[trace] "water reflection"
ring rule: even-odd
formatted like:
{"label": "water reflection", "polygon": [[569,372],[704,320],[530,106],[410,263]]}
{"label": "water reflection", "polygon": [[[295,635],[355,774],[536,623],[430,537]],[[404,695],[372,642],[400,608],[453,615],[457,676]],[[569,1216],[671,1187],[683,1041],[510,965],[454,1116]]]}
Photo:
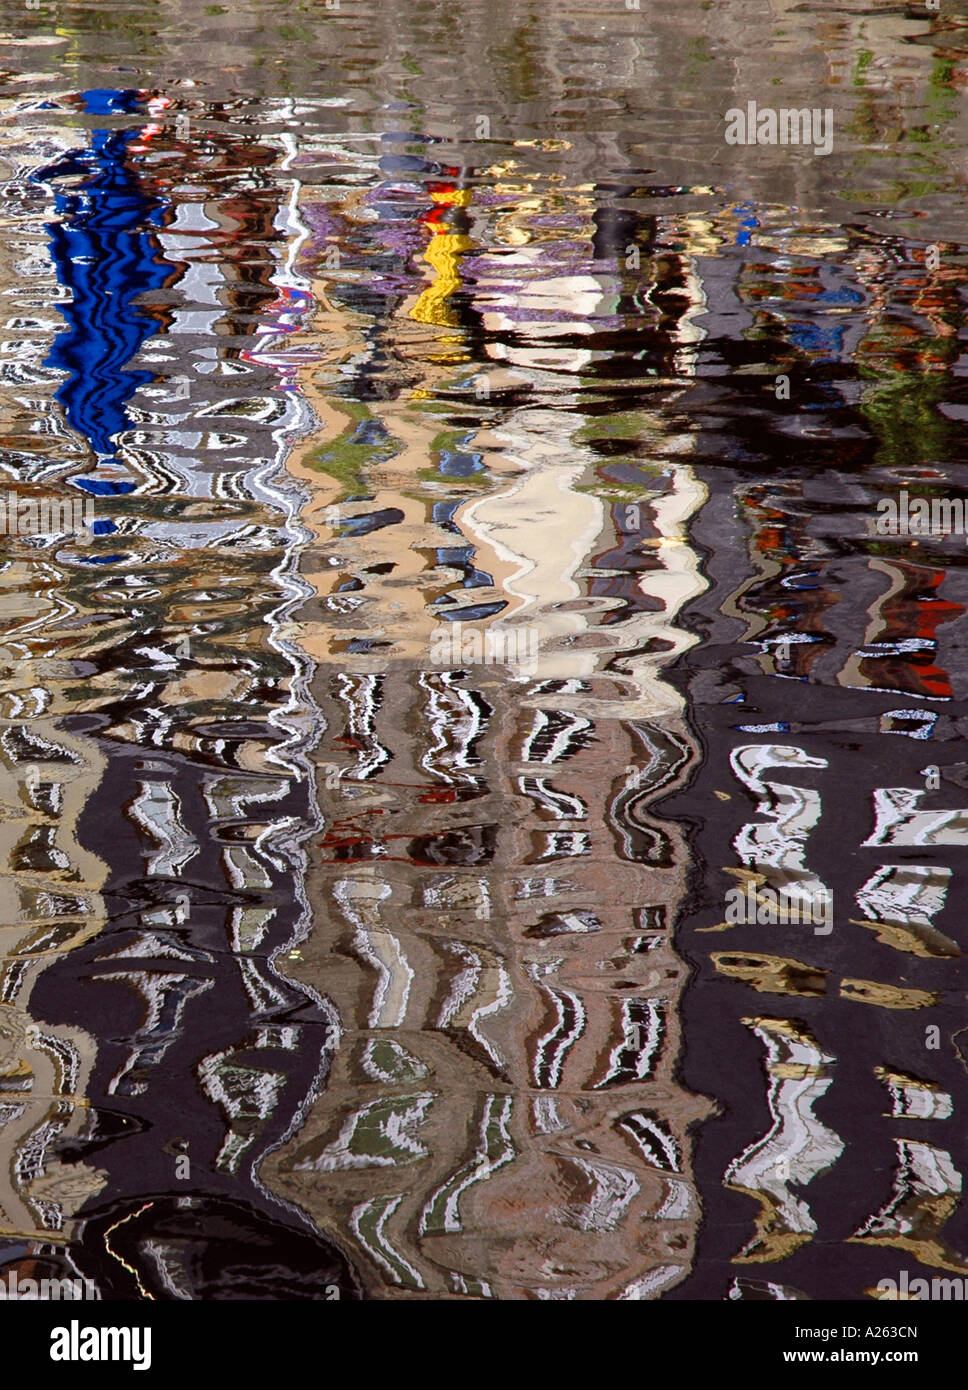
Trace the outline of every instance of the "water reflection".
{"label": "water reflection", "polygon": [[[960,624],[966,602],[962,535],[878,533],[877,503],[899,496],[962,498],[960,105],[964,31],[949,17],[783,12],[760,24],[721,8],[588,15],[575,4],[376,7],[364,0],[307,16],[280,2],[198,17],[165,0],[155,21],[114,4],[107,35],[87,12],[5,16],[2,151],[10,235],[0,249],[8,314],[0,354],[4,481],[29,500],[81,491],[97,503],[92,532],[5,534],[0,742],[9,835],[0,1032],[5,1081],[0,1259],[22,1269],[77,1269],[115,1297],[622,1298],[864,1297],[903,1260],[963,1268],[959,931],[953,917],[965,826]],[[834,108],[834,152],[724,145],[721,112],[772,90],[792,105]],[[763,909],[791,890],[823,912],[793,923]],[[723,911],[738,884],[746,917]]]}
{"label": "water reflection", "polygon": [[[160,257],[157,236],[144,228],[161,226],[166,209],[160,198],[145,196],[127,148],[144,137],[136,127],[116,129],[94,127],[88,148],[68,150],[59,160],[33,173],[33,180],[54,189],[53,219],[47,226],[51,257],[59,283],[70,295],[59,311],[69,326],[53,343],[44,365],[66,374],[55,395],[72,430],[86,440],[100,462],[115,459],[115,439],[130,426],[123,406],[137,388],[153,380],[150,372],[125,372],[124,367],[159,325],[137,307],[137,296],[146,291],[162,289],[175,269]],[[137,92],[95,91],[81,93],[78,103],[87,116],[107,116],[117,112],[134,113],[145,102]],[[77,480],[77,485],[96,495],[130,492],[135,484],[103,476]]]}
{"label": "water reflection", "polygon": [[[603,276],[539,277],[542,322],[508,280],[500,244],[549,219],[540,198],[528,214],[479,209],[477,239],[494,245],[485,259],[464,235],[460,276],[439,219],[421,209],[421,187],[401,188],[395,160],[367,200],[379,217],[362,223],[371,248],[410,224],[430,221],[424,265],[431,285],[378,314],[381,357],[402,364],[399,385],[370,357],[362,418],[326,366],[305,389],[329,427],[289,464],[296,476],[320,478],[306,568],[319,596],[302,636],[320,665],[315,691],[327,725],[317,754],[326,831],[310,879],[312,900],[328,905],[293,974],[327,981],[346,1030],[330,1081],[290,1144],[262,1167],[268,1181],[349,1241],[367,1283],[439,1297],[646,1297],[678,1281],[686,1271],[699,1210],[690,1179],[687,1124],[704,1109],[674,1082],[680,971],[670,932],[687,865],[681,839],[648,817],[649,800],[682,777],[694,753],[676,693],[658,679],[659,655],[689,642],[673,625],[677,608],[702,585],[682,527],[703,496],[687,468],[658,476],[624,465],[625,506],[577,485],[594,474],[580,397],[596,358],[572,342],[603,300]],[[650,557],[657,598],[644,604],[637,589],[588,592],[625,539],[633,511],[656,533]],[[535,641],[531,660],[464,668],[468,631],[489,620],[488,634],[527,629]],[[317,210],[308,198],[304,217],[323,240],[340,228],[341,262],[360,254],[346,205]],[[474,204],[412,159],[406,173],[428,172],[432,209]],[[464,628],[452,662],[426,669],[442,625]],[[341,465],[354,440],[371,444],[364,492]],[[542,338],[541,354],[506,351],[503,340],[523,321]],[[440,329],[440,348],[413,387],[407,365],[429,356],[422,324]],[[600,359],[625,324],[608,306],[596,329]],[[596,233],[591,215],[577,227],[571,213],[569,259]],[[474,326],[499,339],[475,362]],[[459,295],[466,335],[457,339],[450,297]],[[318,303],[335,298],[321,257]],[[498,273],[506,322],[491,323]],[[644,891],[635,865],[651,865]],[[629,719],[669,715],[664,725]]]}

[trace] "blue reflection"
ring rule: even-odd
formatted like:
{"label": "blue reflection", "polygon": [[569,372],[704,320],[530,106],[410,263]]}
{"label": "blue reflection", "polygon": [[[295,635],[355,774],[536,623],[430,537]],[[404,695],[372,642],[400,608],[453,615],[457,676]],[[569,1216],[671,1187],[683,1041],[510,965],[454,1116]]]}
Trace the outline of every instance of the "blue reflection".
{"label": "blue reflection", "polygon": [[[32,176],[43,182],[81,178],[81,182],[55,191],[55,219],[46,225],[59,282],[72,291],[72,302],[58,306],[68,326],[56,339],[46,363],[68,374],[56,393],[72,428],[85,437],[101,460],[115,458],[114,436],[130,426],[125,405],[139,386],[154,379],[151,372],[122,370],[158,327],[157,322],[133,303],[137,296],[166,285],[173,268],[161,258],[154,228],[161,227],[167,203],[146,193],[129,161],[128,146],[142,136],[138,128],[94,129],[89,148],[70,151]],[[90,90],[79,95],[85,113],[93,115],[132,113],[140,109],[144,96],[134,91]],[[76,477],[75,483],[89,493],[102,496],[134,491],[134,484]]]}

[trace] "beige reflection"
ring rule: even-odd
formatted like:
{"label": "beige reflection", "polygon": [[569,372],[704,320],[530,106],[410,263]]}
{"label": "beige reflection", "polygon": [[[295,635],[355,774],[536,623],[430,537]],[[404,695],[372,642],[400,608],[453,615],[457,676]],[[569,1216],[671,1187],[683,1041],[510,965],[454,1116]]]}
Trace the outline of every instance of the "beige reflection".
{"label": "beige reflection", "polygon": [[[699,1214],[688,1128],[707,1108],[675,1081],[682,969],[671,938],[689,860],[676,826],[650,818],[648,802],[677,783],[696,752],[676,695],[661,681],[661,666],[691,640],[674,625],[678,610],[703,584],[684,526],[705,496],[684,458],[671,466],[671,485],[642,493],[659,563],[641,583],[661,603],[606,630],[599,621],[622,601],[589,595],[595,555],[621,543],[610,512],[594,489],[596,456],[577,439],[579,387],[593,359],[561,333],[612,309],[619,285],[593,275],[541,275],[544,250],[535,237],[527,247],[541,290],[515,291],[502,258],[503,301],[487,296],[488,314],[542,308],[527,324],[534,352],[495,346],[487,363],[468,363],[439,289],[459,276],[459,260],[438,244],[427,257],[427,285],[413,294],[386,330],[395,354],[419,384],[365,408],[396,452],[365,461],[365,487],[347,481],[357,406],[326,392],[341,363],[365,348],[361,327],[317,286],[321,358],[305,387],[323,428],[289,466],[313,491],[302,518],[313,532],[303,571],[317,595],[294,626],[319,667],[313,693],[327,721],[317,778],[326,831],[309,876],[316,926],[289,971],[335,1000],[344,1030],[328,1084],[293,1138],[260,1166],[261,1180],[306,1211],[351,1253],[373,1297],[586,1299],[655,1297],[682,1280],[689,1267]],[[429,659],[436,597],[450,593],[459,603],[505,603],[487,630],[527,625],[538,632],[534,667],[438,668]],[[436,477],[433,465],[457,378],[487,385],[461,448],[483,455],[492,474],[488,486]],[[463,591],[434,562],[435,548],[474,545],[474,566],[494,583]],[[344,516],[395,508],[396,523],[360,536],[335,533],[333,506]],[[430,519],[432,502],[456,496],[459,536]],[[489,411],[486,402],[510,386],[536,404]],[[695,340],[699,289],[682,322],[682,352]],[[659,658],[637,651],[658,636],[670,644]],[[685,454],[686,443],[662,437],[667,454]],[[505,226],[518,245],[525,214]],[[386,644],[349,652],[351,638]],[[353,490],[369,495],[364,505],[342,500]]]}
{"label": "beige reflection", "polygon": [[[86,1091],[95,1059],[95,1039],[78,1027],[48,1024],[31,1005],[34,985],[46,967],[102,930],[107,915],[101,892],[107,871],[102,861],[81,846],[76,832],[80,815],[102,779],[105,763],[91,741],[62,732],[60,718],[77,709],[65,695],[74,670],[51,633],[58,623],[77,619],[55,552],[33,549],[25,540],[4,539],[0,663],[7,673],[0,681],[0,1112],[0,1236],[27,1242],[29,1254],[73,1239],[77,1211],[104,1186],[104,1176],[88,1164],[64,1162],[54,1156],[55,1145],[86,1133],[91,1116]],[[43,227],[27,220],[14,206],[16,233],[0,242],[0,278],[7,287],[0,408],[6,448],[31,460],[0,479],[0,487],[14,486],[24,495],[67,496],[59,484],[65,472],[85,457],[84,444],[70,431],[54,395],[59,381],[42,366],[62,322],[55,306],[61,295]],[[52,159],[52,151],[86,146],[85,132],[45,128],[43,140],[25,149],[22,129],[0,139],[0,177],[25,178]],[[15,102],[0,103],[7,115]]]}
{"label": "beige reflection", "polygon": [[[64,734],[51,719],[20,720],[7,718],[0,721],[0,800],[4,809],[0,887],[0,938],[2,945],[0,984],[0,1069],[4,1093],[0,1113],[0,1234],[43,1243],[71,1240],[76,1210],[103,1187],[103,1177],[89,1165],[64,1163],[50,1155],[51,1146],[68,1135],[78,1135],[86,1129],[88,1103],[85,1093],[95,1058],[94,1039],[76,1027],[48,1024],[31,1010],[30,996],[38,976],[54,958],[98,934],[106,917],[100,890],[106,873],[102,862],[82,848],[76,837],[77,819],[102,776],[104,763],[85,740]],[[5,693],[7,709],[19,699],[9,688]]]}

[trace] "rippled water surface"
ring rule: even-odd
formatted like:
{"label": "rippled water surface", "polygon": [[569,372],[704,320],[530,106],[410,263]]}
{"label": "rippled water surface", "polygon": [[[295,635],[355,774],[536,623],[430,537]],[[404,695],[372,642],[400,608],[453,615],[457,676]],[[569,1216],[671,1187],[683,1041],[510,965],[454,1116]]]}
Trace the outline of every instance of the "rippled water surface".
{"label": "rippled water surface", "polygon": [[[0,502],[0,790],[4,866],[0,931],[0,1275],[88,1278],[102,1297],[128,1299],[868,1299],[880,1279],[968,1271],[966,974],[961,947],[968,803],[965,525],[886,535],[877,518],[902,495],[963,510],[968,491],[965,328],[968,17],[956,5],[615,0],[429,0],[126,5],[0,2]],[[727,143],[725,115],[748,104],[829,113],[832,148]],[[824,919],[770,921],[769,896],[785,886],[831,908]]]}

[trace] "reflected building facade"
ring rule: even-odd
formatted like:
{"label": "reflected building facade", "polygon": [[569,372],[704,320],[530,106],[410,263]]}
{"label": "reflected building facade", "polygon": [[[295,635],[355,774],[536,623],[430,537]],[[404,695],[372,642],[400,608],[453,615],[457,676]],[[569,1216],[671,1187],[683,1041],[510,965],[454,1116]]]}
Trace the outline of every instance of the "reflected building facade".
{"label": "reflected building facade", "polygon": [[[325,475],[308,519],[319,539],[304,552],[317,599],[301,612],[301,642],[319,664],[313,691],[327,725],[316,756],[324,828],[308,878],[317,922],[292,973],[305,982],[325,982],[343,1023],[333,1072],[299,1132],[262,1167],[265,1180],[347,1244],[371,1297],[655,1298],[687,1273],[699,1212],[691,1176],[689,1127],[708,1107],[678,1084],[680,966],[672,936],[689,866],[680,832],[649,814],[651,800],[682,781],[696,753],[675,692],[661,682],[661,662],[689,640],[674,625],[679,606],[703,586],[683,528],[703,496],[685,461],[654,479],[628,464],[624,504],[599,485],[594,451],[575,437],[586,422],[583,400],[622,357],[621,265],[593,267],[594,203],[579,198],[585,221],[570,245],[533,250],[535,297],[497,286],[501,259],[477,254],[469,234],[430,222],[426,258],[431,284],[370,327],[360,313],[356,331],[397,366],[367,400],[366,437],[388,454],[369,461],[364,486],[340,473],[340,398],[329,396],[329,437],[289,462],[297,478]],[[533,638],[533,659],[474,665],[472,633],[526,632]],[[430,203],[483,233],[484,211],[429,172]],[[420,205],[420,190],[391,182],[369,198],[393,213],[386,236],[404,237],[397,199]],[[648,543],[649,577],[616,590],[615,552],[638,556]],[[434,664],[435,635],[446,622],[462,633],[451,660]],[[529,219],[505,211],[488,223],[499,244]],[[686,312],[665,330],[670,358],[689,337]],[[516,347],[518,316],[544,341],[538,354]],[[306,221],[332,237],[340,219],[306,207]],[[502,481],[484,492],[473,487],[483,464]],[[483,308],[455,321],[466,291]],[[406,380],[418,351],[424,368],[415,389]],[[426,347],[426,324],[437,328],[438,353]]]}

